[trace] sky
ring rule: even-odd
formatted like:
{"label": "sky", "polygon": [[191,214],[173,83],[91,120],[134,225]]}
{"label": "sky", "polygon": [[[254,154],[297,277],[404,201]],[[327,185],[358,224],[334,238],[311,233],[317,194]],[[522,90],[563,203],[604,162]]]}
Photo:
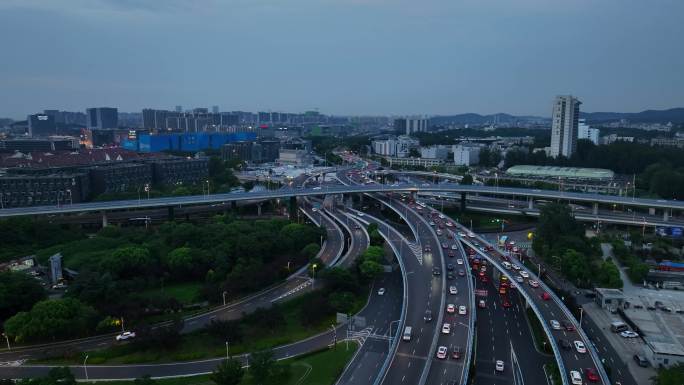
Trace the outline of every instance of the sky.
{"label": "sky", "polygon": [[127,112],[139,112],[143,108],[173,109],[176,104],[186,108],[220,106],[221,110],[272,111],[297,112],[318,109],[321,113],[343,115],[442,115],[468,112],[550,116],[553,97],[558,94],[574,94],[583,102],[582,111],[638,112],[642,110],[684,107],[684,1],[678,0],[58,0],[0,0],[0,117],[21,118],[44,109],[83,111],[88,107],[111,106]]}

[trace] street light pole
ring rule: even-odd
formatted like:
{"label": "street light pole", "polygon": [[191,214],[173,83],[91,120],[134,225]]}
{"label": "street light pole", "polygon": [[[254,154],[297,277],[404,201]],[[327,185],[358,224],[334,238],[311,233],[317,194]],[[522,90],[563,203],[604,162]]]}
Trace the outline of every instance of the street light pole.
{"label": "street light pole", "polygon": [[226,360],[229,360],[230,359],[229,346],[229,341],[227,340],[225,341],[226,351]]}
{"label": "street light pole", "polygon": [[7,349],[10,350],[11,350],[11,348],[8,336],[6,333],[2,333],[3,336],[5,337],[7,345]]}
{"label": "street light pole", "polygon": [[223,305],[226,306],[226,299],[227,291],[223,291],[222,295],[223,299]]}
{"label": "street light pole", "polygon": [[88,374],[87,367],[86,363],[89,356],[89,355],[86,354],[83,365],[84,366],[84,370],[86,379],[87,382],[89,379]]}
{"label": "street light pole", "polygon": [[579,327],[582,328],[583,313],[583,309],[584,308],[580,307],[580,316]]}

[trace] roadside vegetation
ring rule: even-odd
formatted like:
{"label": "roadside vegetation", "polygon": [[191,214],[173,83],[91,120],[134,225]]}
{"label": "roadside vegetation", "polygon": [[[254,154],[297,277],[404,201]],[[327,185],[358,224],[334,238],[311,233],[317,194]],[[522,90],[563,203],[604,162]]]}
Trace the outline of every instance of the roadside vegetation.
{"label": "roadside vegetation", "polygon": [[603,260],[598,238],[588,239],[585,235],[585,229],[573,217],[570,209],[567,205],[555,203],[542,206],[539,222],[533,240],[533,249],[536,255],[540,257],[550,265],[556,267],[565,278],[579,287],[588,288],[595,286],[600,287],[619,288],[623,286],[617,266],[611,260]]}
{"label": "roadside vegetation", "polygon": [[[324,232],[312,226],[294,223],[281,219],[246,221],[222,215],[202,224],[169,222],[151,229],[107,227],[92,235],[65,236],[61,241],[50,234],[40,235],[37,231],[55,230],[58,235],[62,233],[60,227],[40,222],[28,222],[24,219],[1,221],[0,228],[13,229],[13,224],[35,235],[32,254],[44,265],[51,254],[62,253],[64,267],[76,272],[62,298],[45,299],[45,291],[37,281],[23,273],[4,273],[0,285],[0,299],[6,295],[8,300],[0,300],[0,311],[5,331],[14,343],[46,342],[119,330],[123,319],[127,329],[145,328],[151,320],[162,318],[172,319],[184,314],[223,300],[223,295],[229,301],[276,283],[313,258],[319,250],[320,239]],[[14,250],[25,250],[25,246],[4,236],[0,242],[11,245]]]}

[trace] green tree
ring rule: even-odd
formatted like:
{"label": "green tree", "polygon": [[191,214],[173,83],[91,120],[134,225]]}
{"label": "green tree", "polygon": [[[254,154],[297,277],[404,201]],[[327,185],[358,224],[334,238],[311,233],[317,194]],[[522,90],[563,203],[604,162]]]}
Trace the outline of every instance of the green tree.
{"label": "green tree", "polygon": [[162,262],[167,269],[174,275],[177,277],[182,277],[192,271],[194,266],[193,261],[192,250],[188,247],[181,247],[173,250],[167,254],[162,258]]}
{"label": "green tree", "polygon": [[662,368],[658,370],[657,376],[655,380],[655,385],[679,385],[684,384],[684,365],[679,364],[668,368]]}
{"label": "green tree", "polygon": [[134,385],[155,385],[158,383],[148,375],[145,375],[144,377],[138,378],[134,380]]}
{"label": "green tree", "polygon": [[9,271],[5,272],[0,272],[0,322],[15,314],[20,311],[24,311],[28,310],[37,302],[45,298],[45,291],[37,281],[28,275],[22,272],[14,272]]}
{"label": "green tree", "polygon": [[210,376],[210,380],[219,385],[236,385],[240,384],[244,375],[244,370],[239,362],[235,360],[231,359],[220,363]]}
{"label": "green tree", "polygon": [[6,333],[17,342],[42,342],[82,336],[92,331],[97,322],[97,314],[93,308],[83,304],[76,299],[70,298],[46,300],[36,303],[29,312],[20,312],[6,321],[4,325]]}
{"label": "green tree", "polygon": [[465,185],[472,185],[473,183],[473,179],[472,175],[468,174],[465,174],[462,179],[460,183],[460,184]]}
{"label": "green tree", "polygon": [[301,250],[300,254],[308,260],[310,260],[316,256],[319,253],[320,249],[320,245],[316,243],[309,243]]}
{"label": "green tree", "polygon": [[380,275],[384,271],[382,265],[375,261],[371,260],[366,260],[361,263],[359,268],[364,277],[368,279],[373,279]]}
{"label": "green tree", "polygon": [[249,372],[257,385],[264,385],[269,384],[273,376],[276,362],[274,359],[274,353],[270,350],[264,350],[266,351],[255,352],[250,355],[250,361]]}
{"label": "green tree", "polygon": [[336,312],[348,314],[353,308],[355,299],[353,293],[344,291],[335,291],[337,292],[332,292],[329,296],[330,305]]}

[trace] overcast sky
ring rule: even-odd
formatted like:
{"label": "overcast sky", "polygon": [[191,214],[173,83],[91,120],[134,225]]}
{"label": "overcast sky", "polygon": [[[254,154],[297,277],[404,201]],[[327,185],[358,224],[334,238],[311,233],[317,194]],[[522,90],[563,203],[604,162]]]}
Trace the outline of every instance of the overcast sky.
{"label": "overcast sky", "polygon": [[631,112],[684,106],[684,0],[77,0],[0,0],[0,116],[18,118],[47,108],[80,111],[92,106],[116,106],[121,111],[140,111],[143,107],[164,108],[220,105],[221,110],[264,110],[296,112],[318,108],[324,114],[449,114],[469,112],[550,115],[552,97],[557,94],[574,94],[583,101],[582,110]]}

